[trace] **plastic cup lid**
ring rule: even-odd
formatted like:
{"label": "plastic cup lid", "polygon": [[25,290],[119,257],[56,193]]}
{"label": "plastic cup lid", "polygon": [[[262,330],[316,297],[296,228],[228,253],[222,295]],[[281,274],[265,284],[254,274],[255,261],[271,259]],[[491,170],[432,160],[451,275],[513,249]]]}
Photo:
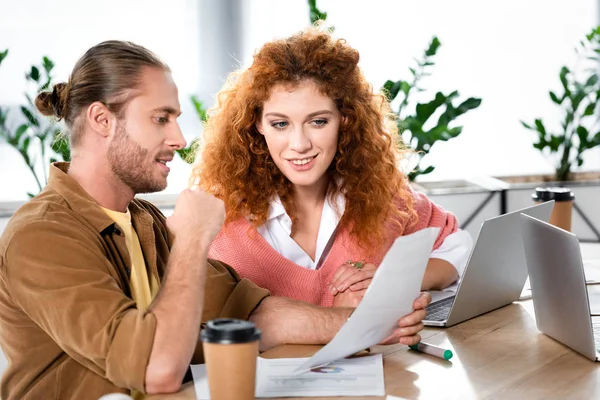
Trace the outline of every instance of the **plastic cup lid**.
{"label": "plastic cup lid", "polygon": [[208,343],[231,344],[253,342],[259,340],[261,336],[261,332],[252,322],[244,320],[227,318],[221,318],[213,320],[207,322],[205,329],[202,330],[201,335],[201,340]]}
{"label": "plastic cup lid", "polygon": [[574,200],[575,196],[573,192],[569,189],[564,187],[537,187],[534,194],[531,195],[534,200],[545,201],[555,200],[557,202],[566,201],[570,201]]}

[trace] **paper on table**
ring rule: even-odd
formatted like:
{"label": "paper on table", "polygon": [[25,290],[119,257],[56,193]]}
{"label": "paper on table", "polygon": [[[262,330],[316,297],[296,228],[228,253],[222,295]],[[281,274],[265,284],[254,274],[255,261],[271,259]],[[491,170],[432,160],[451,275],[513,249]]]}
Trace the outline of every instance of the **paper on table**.
{"label": "paper on table", "polygon": [[313,367],[325,365],[330,362],[341,359],[369,347],[379,343],[391,335],[401,317],[412,312],[412,306],[414,301],[419,295],[426,266],[436,238],[439,232],[439,228],[426,228],[410,235],[397,238],[381,262],[373,279],[362,300],[349,319],[342,327],[328,345],[324,347],[300,367],[296,371],[304,371]]}
{"label": "paper on table", "polygon": [[[307,358],[270,359],[257,358],[257,366],[256,397],[262,398],[277,397],[344,396],[381,396],[385,394],[382,355],[377,353],[376,355],[341,360],[325,367],[315,369],[297,375],[292,371],[307,360]],[[209,399],[209,388],[205,365],[191,365],[194,378],[194,383],[197,399]]]}

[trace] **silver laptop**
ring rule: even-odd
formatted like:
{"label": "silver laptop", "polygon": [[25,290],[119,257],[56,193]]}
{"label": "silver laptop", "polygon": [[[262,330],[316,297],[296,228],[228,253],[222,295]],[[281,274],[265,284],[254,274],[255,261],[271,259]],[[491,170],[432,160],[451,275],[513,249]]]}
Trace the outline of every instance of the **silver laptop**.
{"label": "silver laptop", "polygon": [[531,286],[537,326],[540,331],[592,360],[598,361],[600,346],[600,326],[592,323],[590,308],[579,242],[574,234],[529,216],[521,215],[521,221],[523,241]]}
{"label": "silver laptop", "polygon": [[521,212],[543,220],[548,220],[553,207],[554,201],[550,201],[489,219],[483,223],[457,290],[455,296],[453,292],[432,292],[433,301],[427,308],[427,314],[424,324],[428,326],[448,327],[509,304],[519,299],[527,278],[527,270],[521,235],[520,223],[519,219]]}

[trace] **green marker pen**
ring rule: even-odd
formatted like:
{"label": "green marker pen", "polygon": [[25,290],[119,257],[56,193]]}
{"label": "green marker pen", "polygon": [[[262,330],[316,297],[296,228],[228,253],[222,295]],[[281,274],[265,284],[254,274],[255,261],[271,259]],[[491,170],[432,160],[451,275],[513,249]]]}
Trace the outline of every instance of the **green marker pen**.
{"label": "green marker pen", "polygon": [[453,354],[451,350],[444,349],[440,347],[425,343],[421,342],[416,345],[410,345],[409,347],[413,350],[417,350],[424,353],[446,360],[450,360],[453,356]]}

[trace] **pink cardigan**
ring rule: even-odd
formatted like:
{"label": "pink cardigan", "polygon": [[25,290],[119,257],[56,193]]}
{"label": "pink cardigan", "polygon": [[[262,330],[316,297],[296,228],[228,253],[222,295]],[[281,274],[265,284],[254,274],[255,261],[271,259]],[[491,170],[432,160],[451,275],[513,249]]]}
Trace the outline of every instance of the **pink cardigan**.
{"label": "pink cardigan", "polygon": [[[362,255],[359,246],[346,229],[339,229],[329,252],[320,268],[316,270],[305,268],[292,262],[274,250],[244,217],[225,225],[213,243],[209,252],[209,257],[229,264],[243,277],[251,280],[259,286],[268,289],[274,296],[283,296],[323,306],[333,306],[333,297],[326,288],[338,267],[348,260],[361,260],[378,265],[381,261],[398,234],[389,229],[386,241],[370,258]],[[418,222],[410,229],[403,228],[402,236],[429,227],[437,227],[441,228],[433,249],[438,248],[446,237],[458,229],[456,217],[433,203],[422,193],[414,192],[415,198],[414,206],[418,216]]]}

